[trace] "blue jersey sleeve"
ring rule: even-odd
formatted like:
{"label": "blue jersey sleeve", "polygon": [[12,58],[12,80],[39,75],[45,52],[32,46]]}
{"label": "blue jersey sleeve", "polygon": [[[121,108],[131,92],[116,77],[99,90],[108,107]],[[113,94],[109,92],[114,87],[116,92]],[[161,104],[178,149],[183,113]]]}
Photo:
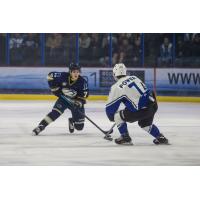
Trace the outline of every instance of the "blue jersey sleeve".
{"label": "blue jersey sleeve", "polygon": [[81,86],[79,89],[78,93],[78,97],[86,98],[90,95],[89,94],[88,84],[87,81],[83,78],[82,77]]}
{"label": "blue jersey sleeve", "polygon": [[59,96],[62,94],[62,83],[65,78],[67,74],[64,72],[50,72],[47,77],[49,88],[50,86],[51,91],[54,95]]}
{"label": "blue jersey sleeve", "polygon": [[106,105],[106,111],[107,117],[108,117],[110,121],[114,121],[114,116],[118,109],[120,105],[121,101],[122,100],[118,99],[117,100]]}

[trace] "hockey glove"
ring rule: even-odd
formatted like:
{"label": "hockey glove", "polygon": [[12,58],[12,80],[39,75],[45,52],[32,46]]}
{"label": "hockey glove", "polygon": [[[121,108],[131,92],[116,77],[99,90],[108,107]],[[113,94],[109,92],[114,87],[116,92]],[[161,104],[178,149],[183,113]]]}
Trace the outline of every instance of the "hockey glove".
{"label": "hockey glove", "polygon": [[75,108],[82,108],[83,107],[83,103],[81,101],[75,100],[74,99],[74,104]]}
{"label": "hockey glove", "polygon": [[62,91],[62,93],[66,96],[70,98],[74,98],[77,94],[77,92],[75,90],[66,88],[63,88]]}

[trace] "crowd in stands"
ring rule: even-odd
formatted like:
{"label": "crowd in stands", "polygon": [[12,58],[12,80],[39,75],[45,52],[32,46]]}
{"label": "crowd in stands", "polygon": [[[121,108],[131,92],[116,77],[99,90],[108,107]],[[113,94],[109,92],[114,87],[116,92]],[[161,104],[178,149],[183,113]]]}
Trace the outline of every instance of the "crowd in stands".
{"label": "crowd in stands", "polygon": [[[173,34],[145,33],[143,38],[142,34],[136,33],[133,34],[129,33],[112,34],[112,38],[110,38],[110,34],[102,33],[81,33],[79,36],[79,61],[84,66],[106,67],[122,61],[129,67],[149,66],[168,67],[179,66],[177,67],[195,65],[200,66],[200,34],[190,33],[175,34],[175,39]],[[32,66],[41,64],[41,39],[40,34],[26,33],[14,33],[9,35],[9,45],[10,65],[23,66],[23,65]],[[45,35],[45,66],[64,66],[68,63],[75,60],[76,56],[76,34],[50,33]],[[6,64],[6,34],[0,34],[0,65]],[[110,50],[112,46],[112,54]]]}
{"label": "crowd in stands", "polygon": [[15,34],[10,34],[9,44],[10,54],[10,64],[13,65],[38,65],[40,61],[39,56],[40,58],[40,47],[39,49],[40,43],[40,34],[35,34],[31,33],[25,34],[13,33]]}
{"label": "crowd in stands", "polygon": [[154,64],[159,67],[166,67],[175,66],[179,67],[190,66],[200,66],[200,34],[194,33],[181,33],[179,34],[175,34],[175,38],[173,38],[173,34],[145,34],[145,53],[144,51],[145,57],[145,62],[150,65],[154,65]]}
{"label": "crowd in stands", "polygon": [[80,60],[86,64],[88,64],[88,60],[89,61],[91,65],[95,65],[99,64],[102,66],[109,66],[110,62],[111,53],[110,52],[110,42],[112,39],[112,63],[113,65],[118,62],[123,62],[127,65],[131,65],[135,66],[136,65],[140,65],[141,61],[142,50],[141,47],[141,39],[140,34],[112,34],[112,38],[110,38],[109,34],[99,34],[97,33],[89,34],[83,33],[85,34],[80,34],[79,42],[80,44]]}

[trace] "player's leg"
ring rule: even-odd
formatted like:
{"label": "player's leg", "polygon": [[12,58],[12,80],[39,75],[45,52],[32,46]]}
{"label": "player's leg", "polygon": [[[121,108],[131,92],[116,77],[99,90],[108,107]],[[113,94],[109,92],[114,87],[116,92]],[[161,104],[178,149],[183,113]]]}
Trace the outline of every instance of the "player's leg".
{"label": "player's leg", "polygon": [[130,145],[134,144],[132,142],[131,136],[130,138],[127,126],[127,123],[123,120],[122,119],[120,115],[120,112],[117,112],[114,117],[114,120],[116,124],[121,136],[119,138],[115,139],[115,143],[118,144],[126,144]]}
{"label": "player's leg", "polygon": [[126,108],[123,110],[122,110],[119,112],[121,119],[127,122],[131,123],[142,120],[148,118],[150,118],[153,114],[154,116],[155,112],[153,108],[154,107],[147,107],[149,108],[145,108],[134,112],[129,110]]}
{"label": "player's leg", "polygon": [[70,118],[68,118],[68,122],[69,132],[72,133],[74,132],[74,121],[72,117]]}
{"label": "player's leg", "polygon": [[144,116],[146,116],[150,115],[149,110],[150,109],[145,109],[134,112],[131,111],[126,108],[125,109],[120,111],[115,114],[114,119],[115,122],[121,135],[122,136],[114,141],[118,144],[121,143],[131,142],[132,144],[128,131],[126,122],[128,122],[132,123],[139,120],[144,119]]}
{"label": "player's leg", "polygon": [[[79,130],[77,131],[83,130],[84,126],[85,119],[84,115],[82,115],[86,112],[85,111],[84,107],[80,107],[82,108],[72,108],[70,109],[72,113],[72,118],[69,118],[69,129],[70,133],[73,133],[75,128],[77,130]],[[81,114],[82,112],[83,114]]]}
{"label": "player's leg", "polygon": [[65,109],[69,107],[68,106],[60,97],[56,102],[51,112],[46,115],[44,119],[42,119],[38,126],[33,130],[33,135],[37,135],[42,131],[51,123],[61,116],[65,110]]}
{"label": "player's leg", "polygon": [[155,139],[152,141],[156,144],[168,144],[168,139],[163,135],[155,124],[153,124],[154,115],[153,113],[152,117],[151,117],[138,121],[138,125],[144,130],[154,137]]}
{"label": "player's leg", "polygon": [[119,113],[120,118],[124,121],[132,123],[138,121],[139,126],[156,138],[154,141],[155,144],[160,143],[167,143],[168,141],[160,132],[158,128],[153,124],[152,124],[155,112],[156,112],[158,108],[156,102],[154,103],[149,104],[147,108],[142,109],[135,112],[133,112],[127,109],[121,110]]}

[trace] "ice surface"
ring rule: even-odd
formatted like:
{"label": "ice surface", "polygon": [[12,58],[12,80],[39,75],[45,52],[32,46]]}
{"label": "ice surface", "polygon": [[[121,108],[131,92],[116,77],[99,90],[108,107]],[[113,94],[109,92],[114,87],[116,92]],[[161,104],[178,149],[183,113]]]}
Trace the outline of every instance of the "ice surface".
{"label": "ice surface", "polygon": [[[89,166],[96,165],[100,166],[107,165],[105,166],[148,165],[200,165],[200,104],[190,103],[159,103],[159,109],[154,121],[155,123],[170,141],[172,145],[162,146],[157,146],[152,143],[153,138],[137,126],[137,123],[128,125],[130,134],[133,139],[134,146],[118,146],[114,143],[103,139],[103,134],[90,123],[86,121],[84,130],[81,132],[76,132],[71,135],[68,131],[68,117],[71,115],[68,109],[62,116],[48,127],[37,137],[31,136],[32,130],[51,109],[54,104],[54,101],[0,101],[0,165],[74,165]],[[102,129],[107,130],[113,125],[108,120],[104,111],[105,102],[88,102],[86,109],[86,114],[98,124]],[[115,127],[113,137],[115,138],[120,135]]]}

